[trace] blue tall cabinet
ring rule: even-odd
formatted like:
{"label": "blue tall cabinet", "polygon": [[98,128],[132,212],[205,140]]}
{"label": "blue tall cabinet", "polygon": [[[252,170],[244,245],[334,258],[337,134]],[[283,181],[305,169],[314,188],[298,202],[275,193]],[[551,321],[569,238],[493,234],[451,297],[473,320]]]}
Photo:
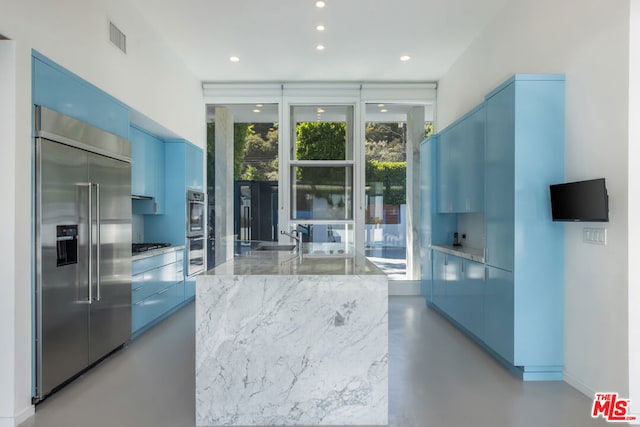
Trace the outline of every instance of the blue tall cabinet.
{"label": "blue tall cabinet", "polygon": [[[429,252],[431,287],[424,295],[429,303],[524,380],[562,379],[564,328],[564,227],[552,221],[548,185],[564,181],[564,75],[515,75],[487,95],[483,103],[433,138],[433,149],[427,150],[435,161],[422,163],[431,167],[420,178],[428,181],[433,191],[429,198],[437,207],[422,205],[430,211],[421,218],[431,220],[430,236],[434,245],[451,226],[450,219],[452,212],[480,212],[484,219],[484,261],[477,262],[434,250]],[[473,147],[481,138],[484,149],[469,156],[472,150],[460,150],[461,146]],[[476,199],[463,188],[472,188],[479,181],[481,185]],[[464,176],[478,176],[482,177],[474,181]]]}
{"label": "blue tall cabinet", "polygon": [[484,213],[486,250],[485,343],[507,361],[519,369],[524,379],[561,379],[563,362],[564,288],[564,227],[552,221],[549,192],[549,185],[564,181],[564,75],[516,75],[486,96],[485,207]]}
{"label": "blue tall cabinet", "polygon": [[[145,220],[145,238],[150,241],[165,241],[174,245],[186,245],[186,200],[187,190],[204,191],[203,156],[203,150],[185,140],[167,140],[164,145],[165,153],[165,175],[164,179],[165,191],[165,203],[164,214],[151,216]],[[187,277],[185,279],[184,298],[189,299],[195,295],[195,277]],[[184,261],[184,272],[187,272],[187,257]]]}

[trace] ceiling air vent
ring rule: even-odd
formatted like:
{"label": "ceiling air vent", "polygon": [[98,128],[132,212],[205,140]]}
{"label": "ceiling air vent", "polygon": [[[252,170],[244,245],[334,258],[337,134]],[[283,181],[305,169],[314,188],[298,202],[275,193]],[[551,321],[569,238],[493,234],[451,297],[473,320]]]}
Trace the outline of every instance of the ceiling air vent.
{"label": "ceiling air vent", "polygon": [[123,52],[126,53],[126,35],[111,22],[110,23],[110,41]]}

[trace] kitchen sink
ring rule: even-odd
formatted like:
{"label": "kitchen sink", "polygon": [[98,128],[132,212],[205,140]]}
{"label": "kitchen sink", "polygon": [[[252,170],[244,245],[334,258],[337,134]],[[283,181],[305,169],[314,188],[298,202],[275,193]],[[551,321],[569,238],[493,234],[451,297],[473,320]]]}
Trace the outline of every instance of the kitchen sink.
{"label": "kitchen sink", "polygon": [[293,245],[261,245],[256,248],[256,250],[263,251],[292,251],[297,246]]}

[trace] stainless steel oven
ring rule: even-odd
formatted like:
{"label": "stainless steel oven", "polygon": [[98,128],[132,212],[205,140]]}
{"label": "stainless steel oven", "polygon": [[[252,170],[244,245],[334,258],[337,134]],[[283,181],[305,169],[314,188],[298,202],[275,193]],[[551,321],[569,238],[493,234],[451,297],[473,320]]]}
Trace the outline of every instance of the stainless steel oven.
{"label": "stainless steel oven", "polygon": [[205,240],[204,236],[187,238],[187,246],[186,250],[187,258],[187,276],[191,276],[198,273],[202,272],[204,269],[204,248]]}
{"label": "stainless steel oven", "polygon": [[204,193],[188,190],[187,193],[187,237],[200,237],[205,235],[205,197]]}

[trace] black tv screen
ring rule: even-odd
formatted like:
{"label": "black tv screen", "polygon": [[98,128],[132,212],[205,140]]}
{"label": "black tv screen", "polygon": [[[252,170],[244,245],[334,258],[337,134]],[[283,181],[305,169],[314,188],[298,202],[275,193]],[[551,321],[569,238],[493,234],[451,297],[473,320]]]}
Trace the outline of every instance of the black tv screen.
{"label": "black tv screen", "polygon": [[553,221],[577,221],[600,222],[608,222],[608,196],[604,178],[561,184],[550,185],[550,191],[552,214]]}

